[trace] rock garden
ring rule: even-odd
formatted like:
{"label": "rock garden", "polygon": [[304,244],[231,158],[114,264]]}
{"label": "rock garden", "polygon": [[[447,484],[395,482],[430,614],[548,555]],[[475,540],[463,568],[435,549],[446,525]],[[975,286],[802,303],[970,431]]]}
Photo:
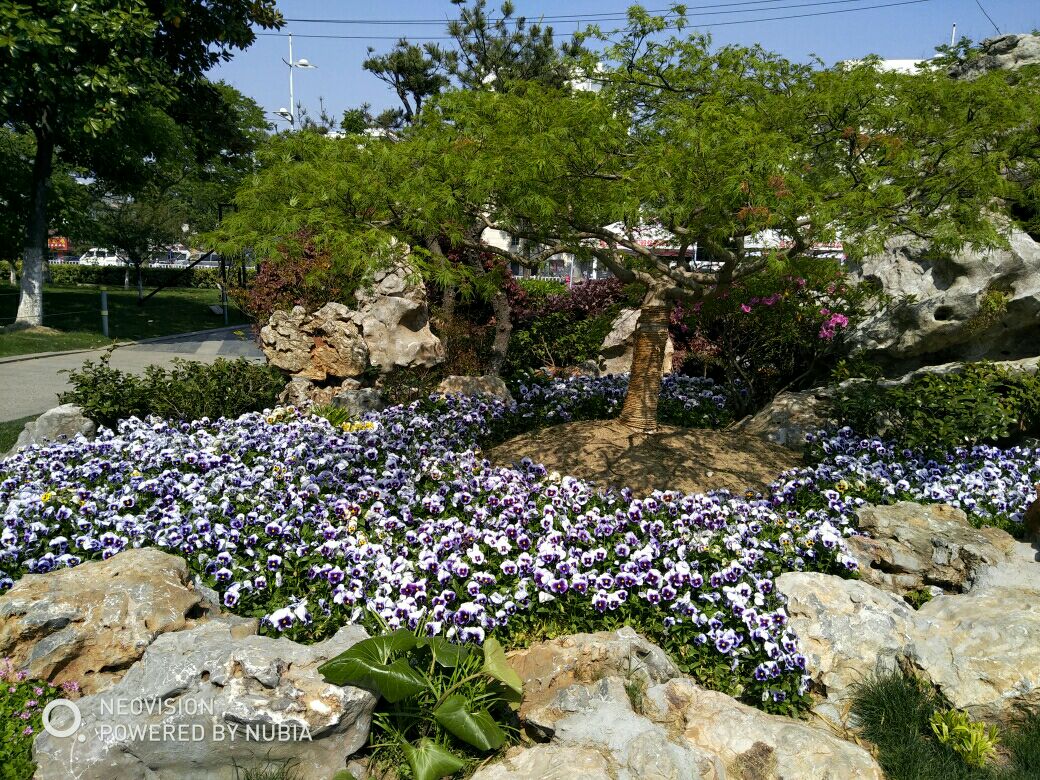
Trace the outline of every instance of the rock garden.
{"label": "rock garden", "polygon": [[[878,69],[876,60],[804,68],[756,48],[713,48],[703,35],[663,36],[686,23],[681,8],[661,20],[635,9],[592,60],[551,48],[535,59],[565,68],[519,85],[502,76],[441,84],[419,117],[342,140],[306,129],[270,138],[212,238],[218,249],[264,259],[252,284],[232,292],[250,314],[268,362],[181,363],[133,377],[94,361],[73,372],[61,405],[29,425],[0,468],[0,776],[44,780],[392,780],[580,778],[698,780],[867,780],[1040,778],[1040,303],[1035,121],[1040,101],[1034,70],[1003,74],[1008,51],[1034,52],[1032,35],[949,52],[915,76]],[[530,278],[562,254],[573,273],[610,278]],[[568,75],[593,66],[603,90],[572,90]]]}

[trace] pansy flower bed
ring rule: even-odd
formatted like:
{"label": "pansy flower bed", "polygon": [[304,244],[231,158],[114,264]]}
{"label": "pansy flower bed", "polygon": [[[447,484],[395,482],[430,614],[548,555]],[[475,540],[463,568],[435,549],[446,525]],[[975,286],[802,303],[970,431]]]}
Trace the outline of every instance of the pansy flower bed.
{"label": "pansy flower bed", "polygon": [[[856,465],[889,454],[836,438],[834,460],[781,478],[769,496],[685,495],[662,490],[639,500],[626,491],[601,493],[586,483],[526,462],[518,469],[496,468],[481,457],[478,443],[534,407],[540,423],[580,414],[600,386],[611,404],[610,377],[518,391],[518,403],[452,396],[397,407],[340,428],[292,409],[193,423],[129,420],[91,442],[79,441],[25,451],[0,465],[0,588],[24,574],[106,557],[128,547],[154,545],[184,557],[233,612],[261,617],[265,631],[304,641],[328,636],[346,622],[361,622],[373,631],[417,625],[461,641],[479,641],[491,633],[513,641],[544,630],[595,631],[627,620],[671,652],[681,665],[705,683],[771,709],[787,709],[800,700],[806,685],[805,664],[773,582],[784,571],[807,569],[841,574],[855,569],[841,539],[855,530],[852,511],[864,497],[835,489],[837,481],[867,481]],[[688,385],[673,380],[676,397],[698,409],[724,410],[725,398],[699,379]],[[937,476],[920,467],[909,472],[917,491]]]}

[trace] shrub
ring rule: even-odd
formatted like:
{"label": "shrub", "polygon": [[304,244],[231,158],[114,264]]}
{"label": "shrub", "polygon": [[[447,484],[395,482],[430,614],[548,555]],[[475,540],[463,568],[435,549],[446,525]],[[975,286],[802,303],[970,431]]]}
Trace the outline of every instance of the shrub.
{"label": "shrub", "polygon": [[113,427],[122,419],[152,415],[175,420],[193,420],[205,418],[236,417],[244,413],[272,407],[285,384],[284,378],[276,369],[240,358],[235,360],[218,359],[210,364],[174,358],[173,367],[149,366],[141,376],[111,368],[109,364],[110,352],[96,363],[88,360],[80,369],[69,371],[69,380],[74,388],[59,395],[60,403],[74,403],[83,408],[86,416],[101,425]]}
{"label": "shrub", "polygon": [[677,350],[673,363],[688,372],[704,373],[730,383],[739,380],[747,390],[750,407],[773,397],[780,389],[827,374],[828,360],[839,353],[844,331],[861,317],[876,294],[869,286],[848,283],[839,262],[812,258],[784,268],[771,268],[731,286],[709,294],[701,303],[678,305],[672,316],[671,333]]}
{"label": "shrub", "polygon": [[885,386],[870,381],[852,382],[839,391],[833,403],[833,411],[837,420],[860,434],[885,436],[907,448],[932,453],[943,453],[967,445],[1002,442],[1016,435],[1035,433],[1040,427],[1040,377],[1013,371],[987,363],[968,364],[960,373],[946,374],[926,373],[904,384]]}
{"label": "shrub", "polygon": [[257,275],[246,289],[236,289],[232,291],[235,301],[259,324],[265,324],[275,310],[289,310],[298,305],[313,311],[330,302],[350,303],[356,284],[337,270],[330,252],[317,250],[304,235],[296,237],[303,251],[293,255],[285,248],[281,257],[269,259],[260,264]]}
{"label": "shrub", "polygon": [[[122,287],[125,277],[124,267],[106,266],[53,265],[49,267],[51,284],[60,287],[69,287],[79,285],[102,285]],[[145,267],[142,274],[145,287],[173,284],[181,288],[216,288],[221,280],[220,269],[211,267],[196,267],[189,270],[157,267]],[[136,285],[136,271],[132,268],[130,274],[131,285]]]}
{"label": "shrub", "polygon": [[560,283],[517,279],[508,289],[513,310],[514,326],[507,358],[506,374],[519,375],[546,367],[563,367],[577,365],[597,357],[601,345],[626,298],[626,287],[617,279],[583,282],[566,289]]}

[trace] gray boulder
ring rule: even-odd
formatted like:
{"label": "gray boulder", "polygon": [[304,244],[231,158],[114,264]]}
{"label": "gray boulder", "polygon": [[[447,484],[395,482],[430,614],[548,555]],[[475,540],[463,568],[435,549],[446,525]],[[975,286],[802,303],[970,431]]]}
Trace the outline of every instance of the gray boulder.
{"label": "gray boulder", "polygon": [[[218,610],[191,581],[184,559],[150,548],[123,551],[106,561],[93,561],[43,574],[26,574],[0,597],[0,657],[10,658],[16,668],[28,671],[31,677],[57,684],[76,681],[86,693],[101,691],[118,681],[160,635],[190,628]],[[255,633],[255,621],[244,621],[250,628]]]}
{"label": "gray boulder", "polygon": [[823,698],[815,708],[815,713],[836,726],[848,725],[848,693],[855,684],[898,667],[913,670],[936,687],[955,707],[966,710],[975,718],[1000,721],[1022,706],[1040,706],[1040,609],[1040,565],[1029,545],[1017,545],[1013,559],[982,571],[969,592],[936,597],[914,612],[902,599],[863,582],[819,574],[785,573],[777,581],[778,590],[787,596],[791,629],[798,635],[815,691]]}
{"label": "gray boulder", "polygon": [[851,554],[856,558],[864,581],[899,595],[927,587],[936,587],[948,592],[966,591],[983,570],[1011,560],[1015,547],[1015,540],[1004,531],[990,527],[977,529],[971,526],[964,511],[942,504],[919,504],[911,502],[900,502],[893,505],[864,506],[857,512],[859,529],[867,535],[846,539]]}
{"label": "gray boulder", "polygon": [[438,386],[437,392],[443,394],[480,395],[496,397],[508,404],[514,401],[505,383],[500,377],[491,375],[481,376],[463,376],[453,375],[443,379]]}
{"label": "gray boulder", "polygon": [[96,433],[96,425],[83,414],[82,408],[74,404],[63,404],[49,410],[35,420],[26,423],[9,455],[27,446],[43,444],[49,442],[59,442],[75,439],[78,435],[92,440]]}
{"label": "gray boulder", "polygon": [[807,435],[826,427],[829,422],[829,403],[834,394],[831,388],[817,388],[799,392],[784,391],[779,394],[754,416],[746,418],[739,423],[737,428],[747,434],[756,435],[776,444],[800,451],[805,447]]}
{"label": "gray boulder", "polygon": [[808,671],[812,678],[812,692],[819,698],[814,708],[815,714],[839,728],[846,724],[850,693],[854,687],[873,675],[894,671],[906,655],[916,633],[916,618],[913,609],[901,599],[861,581],[849,580],[817,573],[787,572],[776,580],[777,589],[788,599],[787,609],[791,629],[799,639],[800,651],[806,656]]}
{"label": "gray boulder", "polygon": [[[611,374],[626,373],[630,371],[633,353],[633,339],[640,315],[640,309],[623,309],[612,323],[611,329],[600,348],[600,360],[603,374]],[[665,347],[664,372],[671,372],[674,347],[670,336]]]}
{"label": "gray boulder", "polygon": [[[330,640],[310,646],[259,636],[236,638],[225,624],[208,623],[194,629],[160,636],[114,688],[76,701],[82,720],[79,730],[65,738],[44,732],[34,742],[33,753],[38,766],[35,780],[110,780],[115,777],[125,780],[234,780],[241,770],[289,760],[303,778],[328,778],[346,766],[346,759],[366,741],[376,697],[366,690],[326,684],[316,667],[367,636],[361,627],[344,627]],[[74,716],[66,709],[58,709],[53,722],[60,729],[71,728]]]}
{"label": "gray boulder", "polygon": [[993,69],[1014,70],[1030,65],[1040,64],[1040,34],[1006,34],[985,39],[980,42],[981,52],[976,59],[959,63],[949,70],[949,74],[956,78],[972,78]]}
{"label": "gray boulder", "polygon": [[1033,357],[1040,339],[1040,247],[1028,234],[1015,229],[1010,236],[1010,248],[981,251],[964,250],[952,256],[934,254],[925,242],[904,237],[889,241],[884,252],[849,264],[850,275],[856,281],[872,281],[894,299],[893,303],[864,320],[847,334],[848,348],[882,365],[890,374],[904,373],[924,365],[985,359],[1004,360]]}
{"label": "gray boulder", "polygon": [[361,418],[365,413],[382,411],[386,407],[386,403],[383,399],[380,390],[375,388],[349,387],[338,392],[332,397],[331,402],[334,406],[346,409],[352,417]]}

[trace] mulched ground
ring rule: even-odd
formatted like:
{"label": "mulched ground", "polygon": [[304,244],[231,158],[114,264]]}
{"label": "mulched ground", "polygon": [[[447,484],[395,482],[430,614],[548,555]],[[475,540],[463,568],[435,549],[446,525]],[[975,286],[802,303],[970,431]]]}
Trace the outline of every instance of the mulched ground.
{"label": "mulched ground", "polygon": [[670,489],[690,493],[726,488],[734,492],[761,491],[782,472],[803,464],[799,454],[751,435],[733,431],[677,428],[664,426],[654,435],[637,434],[614,421],[590,421],[564,424],[519,436],[497,446],[490,451],[490,459],[498,465],[510,466],[526,456],[552,470],[591,481],[602,487],[630,487],[637,496],[644,496],[656,489]]}

